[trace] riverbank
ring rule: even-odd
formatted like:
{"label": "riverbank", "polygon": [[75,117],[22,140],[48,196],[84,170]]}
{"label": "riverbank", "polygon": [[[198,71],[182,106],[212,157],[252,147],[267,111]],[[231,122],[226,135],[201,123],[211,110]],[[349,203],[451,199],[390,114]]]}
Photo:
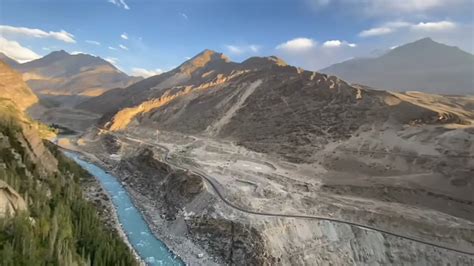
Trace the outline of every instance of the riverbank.
{"label": "riverbank", "polygon": [[115,176],[130,196],[133,205],[137,208],[153,234],[156,238],[161,240],[173,253],[188,265],[218,265],[212,257],[203,249],[192,242],[186,234],[186,224],[183,216],[178,217],[180,226],[176,226],[176,221],[168,221],[159,213],[158,209],[153,204],[154,200],[148,199],[129,185],[126,181],[128,177],[114,170],[113,161],[106,158],[98,158],[97,156],[87,153],[82,153],[77,147],[74,151],[81,154],[86,161],[90,163],[98,166]]}
{"label": "riverbank", "polygon": [[164,241],[158,236],[147,222],[139,207],[135,205],[134,200],[126,188],[118,178],[109,174],[110,166],[103,162],[98,160],[94,155],[92,158],[82,155],[80,159],[78,153],[70,153],[75,161],[81,165],[85,169],[95,176],[98,181],[106,191],[113,191],[112,201],[116,216],[121,226],[122,232],[126,237],[129,243],[141,257],[147,265],[183,265],[184,263],[181,258],[176,255],[170,250]]}
{"label": "riverbank", "polygon": [[186,222],[184,217],[177,217],[178,222],[175,220],[170,223],[158,212],[156,207],[152,203],[153,201],[145,197],[128,185],[124,186],[131,196],[131,198],[135,205],[140,211],[148,225],[156,237],[163,241],[167,246],[189,265],[203,265],[210,266],[219,264],[215,262],[216,258],[211,257],[206,251],[192,242],[186,234]]}
{"label": "riverbank", "polygon": [[[101,220],[112,230],[116,232],[130,249],[140,266],[145,266],[146,264],[144,260],[140,256],[135,249],[131,244],[118,218],[117,212],[113,204],[111,199],[111,195],[107,192],[101,183],[94,177],[86,181],[81,184],[84,189],[84,195],[86,199],[94,205],[100,211],[98,212]],[[63,152],[69,159],[70,157],[66,154],[73,151],[66,151],[63,147]]]}

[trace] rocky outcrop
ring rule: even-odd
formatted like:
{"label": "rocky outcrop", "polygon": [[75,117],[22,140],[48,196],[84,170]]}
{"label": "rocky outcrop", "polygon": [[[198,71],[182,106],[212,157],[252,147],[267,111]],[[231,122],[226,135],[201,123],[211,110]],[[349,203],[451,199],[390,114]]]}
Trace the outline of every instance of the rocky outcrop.
{"label": "rocky outcrop", "polygon": [[[0,133],[0,139],[4,139],[0,144],[0,148],[3,154],[8,154],[17,157],[17,162],[16,167],[28,175],[31,175],[28,165],[33,165],[36,172],[41,178],[52,174],[56,172],[58,163],[56,159],[44,145],[43,140],[38,133],[37,124],[27,118],[21,111],[17,109],[16,104],[9,100],[0,100],[0,121],[3,125],[0,125],[4,131]],[[14,121],[16,126],[14,130],[7,128],[8,121]],[[21,149],[21,153],[17,151]]]}
{"label": "rocky outcrop", "polygon": [[7,216],[13,216],[17,214],[22,211],[24,211],[27,209],[27,205],[24,199],[12,188],[8,184],[1,180],[0,181],[0,218]]}
{"label": "rocky outcrop", "polygon": [[185,221],[191,237],[194,241],[206,249],[211,254],[219,259],[228,265],[275,265],[279,260],[268,253],[268,249],[260,231],[248,224],[223,218],[215,218],[207,216],[195,216]]}
{"label": "rocky outcrop", "polygon": [[123,180],[137,191],[154,201],[158,202],[163,214],[169,219],[174,219],[177,214],[183,207],[194,199],[198,195],[206,190],[204,182],[200,177],[186,173],[185,171],[173,169],[166,164],[155,158],[153,151],[148,149],[140,150],[137,155],[122,160],[117,170],[123,176],[128,176]]}
{"label": "rocky outcrop", "polygon": [[110,134],[104,134],[103,137],[103,141],[104,147],[109,154],[116,154],[120,151],[121,147],[121,144],[119,140],[114,136]]}

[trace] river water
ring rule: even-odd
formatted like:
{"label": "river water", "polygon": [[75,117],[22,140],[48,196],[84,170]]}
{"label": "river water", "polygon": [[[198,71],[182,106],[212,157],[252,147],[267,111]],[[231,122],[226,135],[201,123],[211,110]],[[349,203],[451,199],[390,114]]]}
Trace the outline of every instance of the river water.
{"label": "river water", "polygon": [[134,206],[128,193],[116,177],[106,173],[104,170],[97,166],[81,159],[79,155],[71,152],[64,152],[66,156],[72,159],[91,174],[101,183],[103,187],[108,193],[112,199],[113,204],[117,212],[119,221],[130,243],[144,261],[149,265],[184,265],[184,263],[178,258],[166,247],[164,243],[154,236],[138,209]]}

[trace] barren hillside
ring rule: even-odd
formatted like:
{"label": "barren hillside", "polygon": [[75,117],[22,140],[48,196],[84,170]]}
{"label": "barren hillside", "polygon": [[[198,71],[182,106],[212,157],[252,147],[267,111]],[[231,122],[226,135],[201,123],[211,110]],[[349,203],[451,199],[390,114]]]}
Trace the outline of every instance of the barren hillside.
{"label": "barren hillside", "polygon": [[[79,148],[98,156],[125,182],[144,212],[151,220],[159,235],[186,260],[190,250],[205,250],[217,263],[300,264],[335,262],[342,264],[387,264],[398,262],[410,264],[469,263],[473,259],[468,254],[473,250],[474,214],[473,203],[474,101],[472,97],[451,97],[413,92],[399,93],[377,90],[364,86],[350,85],[338,78],[289,66],[276,57],[251,58],[241,63],[230,62],[221,54],[205,51],[174,70],[142,81],[128,88],[112,90],[87,102],[83,106],[97,104],[96,112],[105,113],[100,124],[75,142]],[[352,223],[375,227],[376,233],[363,230]],[[465,251],[464,255],[448,249]],[[410,236],[423,242],[412,242]],[[114,104],[103,108],[108,101]],[[443,246],[434,248],[433,242]],[[336,253],[346,255],[335,258]]]}

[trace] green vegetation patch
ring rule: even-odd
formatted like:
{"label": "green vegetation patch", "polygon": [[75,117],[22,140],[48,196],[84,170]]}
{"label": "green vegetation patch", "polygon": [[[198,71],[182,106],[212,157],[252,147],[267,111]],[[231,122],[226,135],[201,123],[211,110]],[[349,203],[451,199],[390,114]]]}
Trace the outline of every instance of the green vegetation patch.
{"label": "green vegetation patch", "polygon": [[0,219],[0,265],[136,265],[137,263],[128,247],[116,233],[101,222],[97,209],[82,196],[81,182],[93,178],[84,170],[72,161],[61,154],[53,144],[46,145],[58,161],[58,172],[47,177],[40,178],[34,162],[30,159],[17,138],[22,130],[17,119],[18,115],[3,105],[0,109],[0,138],[0,178],[6,182],[24,198],[28,205],[28,210],[12,217],[8,215]]}

